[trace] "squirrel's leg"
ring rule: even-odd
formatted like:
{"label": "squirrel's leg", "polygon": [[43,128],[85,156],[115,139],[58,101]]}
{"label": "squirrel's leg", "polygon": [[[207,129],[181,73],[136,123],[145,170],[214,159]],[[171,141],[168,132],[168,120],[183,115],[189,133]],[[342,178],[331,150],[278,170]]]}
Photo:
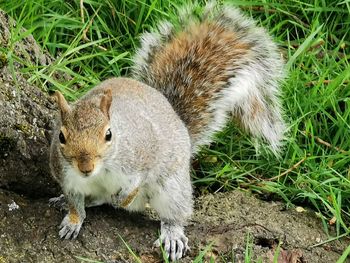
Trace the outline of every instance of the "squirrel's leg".
{"label": "squirrel's leg", "polygon": [[82,194],[74,193],[67,193],[66,192],[65,197],[67,199],[68,207],[68,213],[64,218],[60,226],[59,236],[62,238],[68,239],[73,238],[73,239],[77,237],[79,233],[84,220],[86,216],[85,209],[85,198]]}
{"label": "squirrel's leg", "polygon": [[192,197],[192,188],[188,169],[184,174],[177,174],[168,178],[167,183],[166,181],[159,192],[150,198],[150,205],[158,212],[161,219],[161,231],[159,239],[155,241],[154,245],[158,247],[163,243],[165,251],[172,261],[179,259],[184,256],[187,250],[189,250],[188,239],[184,232],[184,225],[191,215],[192,213],[193,202]]}

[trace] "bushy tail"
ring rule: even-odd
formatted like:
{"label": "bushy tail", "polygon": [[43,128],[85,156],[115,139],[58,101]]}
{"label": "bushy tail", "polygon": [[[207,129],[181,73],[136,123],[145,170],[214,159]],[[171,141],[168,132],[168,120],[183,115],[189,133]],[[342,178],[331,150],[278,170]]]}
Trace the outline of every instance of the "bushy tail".
{"label": "bushy tail", "polygon": [[192,140],[194,152],[202,145],[210,143],[213,133],[223,128],[231,112],[245,129],[255,136],[264,138],[270,145],[273,151],[277,153],[285,131],[285,126],[282,116],[280,101],[280,83],[284,76],[283,61],[276,45],[268,34],[263,28],[256,26],[254,21],[241,13],[239,9],[226,4],[219,6],[212,2],[205,7],[200,8],[195,4],[187,6],[179,11],[178,19],[172,23],[165,21],[159,24],[158,29],[153,32],[142,34],[141,45],[134,58],[133,77],[161,91],[168,99],[188,127]]}

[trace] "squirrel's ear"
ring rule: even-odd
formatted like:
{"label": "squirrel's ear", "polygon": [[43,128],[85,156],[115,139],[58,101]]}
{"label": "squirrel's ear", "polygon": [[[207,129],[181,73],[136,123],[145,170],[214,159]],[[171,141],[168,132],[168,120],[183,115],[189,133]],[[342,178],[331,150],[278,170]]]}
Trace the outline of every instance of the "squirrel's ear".
{"label": "squirrel's ear", "polygon": [[100,108],[103,113],[109,118],[109,111],[112,101],[112,93],[111,89],[107,89],[104,91],[104,95],[102,97],[100,104]]}
{"label": "squirrel's ear", "polygon": [[70,109],[70,108],[67,102],[64,97],[59,91],[55,91],[54,97],[55,95],[57,102],[57,103],[60,110],[61,116],[61,118],[65,118],[64,117],[68,112]]}

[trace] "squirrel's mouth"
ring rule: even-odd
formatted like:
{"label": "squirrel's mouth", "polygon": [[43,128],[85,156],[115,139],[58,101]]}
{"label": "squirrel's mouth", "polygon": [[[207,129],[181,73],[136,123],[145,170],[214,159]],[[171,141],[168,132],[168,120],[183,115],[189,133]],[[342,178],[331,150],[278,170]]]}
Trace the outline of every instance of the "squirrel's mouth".
{"label": "squirrel's mouth", "polygon": [[89,162],[79,162],[79,160],[75,160],[74,165],[76,170],[82,178],[89,178],[94,177],[99,174],[101,173],[103,165],[100,160],[99,160],[95,158],[92,160],[87,161]]}
{"label": "squirrel's mouth", "polygon": [[87,177],[89,177],[92,173],[92,171],[88,172],[84,172],[80,171],[82,175],[82,176]]}

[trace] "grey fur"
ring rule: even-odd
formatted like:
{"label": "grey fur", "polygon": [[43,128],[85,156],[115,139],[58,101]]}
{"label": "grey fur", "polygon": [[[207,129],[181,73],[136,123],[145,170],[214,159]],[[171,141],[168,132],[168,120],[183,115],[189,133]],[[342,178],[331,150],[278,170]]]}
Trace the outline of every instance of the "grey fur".
{"label": "grey fur", "polygon": [[[105,81],[86,94],[83,98],[72,105],[67,117],[75,115],[80,108],[85,103],[98,106],[101,99],[101,95],[107,89],[112,89],[112,103],[110,107],[110,128],[113,134],[111,144],[96,163],[97,171],[86,177],[73,165],[72,161],[75,157],[67,159],[62,153],[61,146],[57,139],[60,127],[57,127],[57,131],[51,147],[51,164],[53,176],[58,179],[62,187],[68,206],[73,207],[78,213],[79,223],[73,224],[69,218],[69,214],[63,219],[59,234],[61,238],[75,238],[78,234],[85,218],[84,199],[90,200],[87,206],[105,203],[116,204],[116,195],[122,200],[138,187],[138,193],[133,201],[125,208],[130,211],[143,211],[147,202],[157,211],[162,220],[162,227],[160,239],[157,243],[170,242],[178,244],[174,252],[170,246],[168,253],[173,260],[177,259],[185,253],[188,247],[187,239],[182,228],[192,213],[192,189],[190,179],[190,170],[191,146],[188,131],[167,100],[156,90],[134,80],[123,78],[113,78]],[[67,123],[64,128],[71,132],[71,140],[78,138],[79,134],[75,134],[75,126],[82,126],[78,123],[73,123],[71,128]],[[86,127],[84,131],[80,129],[79,133],[86,131],[89,136],[94,137],[97,129],[93,127]],[[87,114],[78,120],[88,122],[97,117]],[[62,202],[62,197],[51,200]],[[57,121],[61,123],[65,121]]]}

